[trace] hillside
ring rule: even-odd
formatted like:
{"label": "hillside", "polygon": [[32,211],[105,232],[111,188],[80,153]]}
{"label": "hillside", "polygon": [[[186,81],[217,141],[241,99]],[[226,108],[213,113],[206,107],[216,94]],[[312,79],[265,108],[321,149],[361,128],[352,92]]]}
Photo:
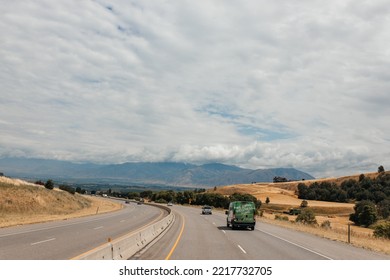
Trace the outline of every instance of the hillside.
{"label": "hillside", "polygon": [[106,182],[120,184],[149,185],[195,187],[200,187],[205,188],[217,186],[257,182],[272,182],[274,177],[284,177],[290,180],[313,179],[311,175],[293,168],[254,169],[247,169],[234,166],[217,163],[213,163],[198,165],[176,162],[145,162],[114,164],[106,165],[73,163],[64,161],[37,159],[11,158],[0,159],[0,171],[7,175],[20,178],[39,179],[45,180],[49,179],[56,179],[64,181],[69,180],[80,183],[85,182],[93,183]]}
{"label": "hillside", "polygon": [[[352,179],[358,181],[360,174],[357,174],[335,178],[329,178],[315,179],[300,181],[296,181],[277,183],[260,183],[244,184],[228,185],[219,187],[215,190],[210,190],[210,191],[226,195],[234,194],[234,192],[247,193],[252,194],[263,202],[265,201],[266,197],[270,197],[272,204],[299,206],[302,200],[298,198],[296,193],[298,184],[303,183],[309,185],[315,182],[325,182],[335,183],[339,185],[344,181]],[[310,201],[311,205],[332,207],[335,205],[343,207],[343,203],[337,203],[318,201]],[[374,178],[379,174],[375,172],[373,173],[366,173],[364,177]],[[347,207],[351,207],[351,204],[347,203]]]}
{"label": "hillside", "polygon": [[91,215],[96,213],[98,207],[100,213],[119,209],[119,205],[113,203],[106,200],[82,196],[77,194],[73,195],[67,192],[56,189],[52,190],[45,189],[44,187],[33,184],[17,179],[11,179],[4,177],[0,177],[0,227],[12,226],[22,224],[33,223]]}

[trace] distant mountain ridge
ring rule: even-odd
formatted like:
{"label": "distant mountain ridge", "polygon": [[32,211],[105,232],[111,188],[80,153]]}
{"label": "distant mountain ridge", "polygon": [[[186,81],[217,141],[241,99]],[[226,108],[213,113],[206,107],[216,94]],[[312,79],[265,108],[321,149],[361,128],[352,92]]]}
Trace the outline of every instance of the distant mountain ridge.
{"label": "distant mountain ridge", "polygon": [[101,181],[101,180],[127,184],[150,184],[176,186],[201,187],[208,187],[237,184],[256,182],[272,182],[274,177],[279,176],[291,180],[314,179],[311,175],[293,168],[249,169],[241,168],[236,166],[217,163],[211,163],[200,165],[191,164],[176,162],[159,162],[155,163],[149,162],[113,164],[103,165],[87,163],[83,164],[57,160],[14,158],[4,158],[0,160],[0,172],[2,172],[7,176],[17,176],[25,178],[38,179],[71,179],[74,181],[80,180],[92,182]]}

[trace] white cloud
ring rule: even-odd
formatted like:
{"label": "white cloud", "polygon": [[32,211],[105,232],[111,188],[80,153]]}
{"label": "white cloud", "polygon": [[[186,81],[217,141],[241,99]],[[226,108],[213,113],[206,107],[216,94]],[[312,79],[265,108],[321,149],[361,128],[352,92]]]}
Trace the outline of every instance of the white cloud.
{"label": "white cloud", "polygon": [[8,3],[0,7],[0,79],[2,86],[0,97],[0,156],[43,157],[82,161],[108,162],[177,160],[197,163],[216,161],[254,168],[290,166],[310,172],[317,177],[376,170],[377,165],[389,165],[390,137],[388,127],[390,98],[390,78],[387,70],[390,65],[388,4],[384,1],[367,1],[357,4],[353,1],[302,1],[295,3],[288,1],[209,1],[205,2],[177,1],[55,1],[41,0],[27,3],[16,1]]}

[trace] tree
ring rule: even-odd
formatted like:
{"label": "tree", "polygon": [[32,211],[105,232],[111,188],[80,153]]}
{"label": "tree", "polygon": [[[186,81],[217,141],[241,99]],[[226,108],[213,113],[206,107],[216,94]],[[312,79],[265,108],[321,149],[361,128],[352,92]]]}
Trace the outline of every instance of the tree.
{"label": "tree", "polygon": [[390,221],[386,221],[384,222],[379,224],[375,226],[374,231],[374,237],[376,237],[390,239]]}
{"label": "tree", "polygon": [[298,187],[298,198],[302,199],[306,199],[307,198],[308,188],[305,183],[299,183],[297,189]]}
{"label": "tree", "polygon": [[49,179],[45,184],[45,188],[52,190],[54,187],[54,182],[53,181]]}
{"label": "tree", "polygon": [[356,224],[356,225],[363,226],[367,227],[376,222],[378,218],[378,216],[375,204],[371,201],[366,200],[362,200],[362,201],[357,202],[354,207],[355,213],[350,214],[350,220]]}
{"label": "tree", "polygon": [[385,199],[379,202],[377,206],[378,206],[378,213],[381,218],[386,219],[389,217],[390,217],[390,197],[389,199]]}
{"label": "tree", "polygon": [[145,190],[145,191],[140,192],[139,196],[143,198],[151,198],[153,194],[153,191],[149,190]]}
{"label": "tree", "polygon": [[305,200],[303,200],[300,205],[300,207],[304,208],[307,207],[308,207],[308,202]]}
{"label": "tree", "polygon": [[127,198],[130,199],[139,199],[140,195],[140,193],[138,192],[130,192],[127,194]]}
{"label": "tree", "polygon": [[266,197],[265,203],[268,204],[270,203],[270,198],[268,197]]}
{"label": "tree", "polygon": [[284,182],[288,182],[287,178],[279,176],[275,176],[273,179],[274,184],[275,183]]}
{"label": "tree", "polygon": [[306,208],[305,209],[301,211],[301,213],[297,216],[296,221],[297,222],[304,223],[302,224],[314,225],[318,224],[314,214],[313,210]]}
{"label": "tree", "polygon": [[382,173],[385,172],[384,168],[382,165],[378,167],[378,173]]}

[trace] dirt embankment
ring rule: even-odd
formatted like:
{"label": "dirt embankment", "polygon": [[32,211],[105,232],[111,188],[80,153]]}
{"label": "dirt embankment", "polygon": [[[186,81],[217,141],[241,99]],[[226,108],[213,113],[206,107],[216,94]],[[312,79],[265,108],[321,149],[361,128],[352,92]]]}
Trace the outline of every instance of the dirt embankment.
{"label": "dirt embankment", "polygon": [[4,177],[0,177],[0,227],[5,227],[33,223],[73,218],[121,209],[121,205],[102,198],[90,197],[77,194],[73,195],[67,192],[56,189],[49,190],[41,186],[30,183],[17,179],[12,179]]}

